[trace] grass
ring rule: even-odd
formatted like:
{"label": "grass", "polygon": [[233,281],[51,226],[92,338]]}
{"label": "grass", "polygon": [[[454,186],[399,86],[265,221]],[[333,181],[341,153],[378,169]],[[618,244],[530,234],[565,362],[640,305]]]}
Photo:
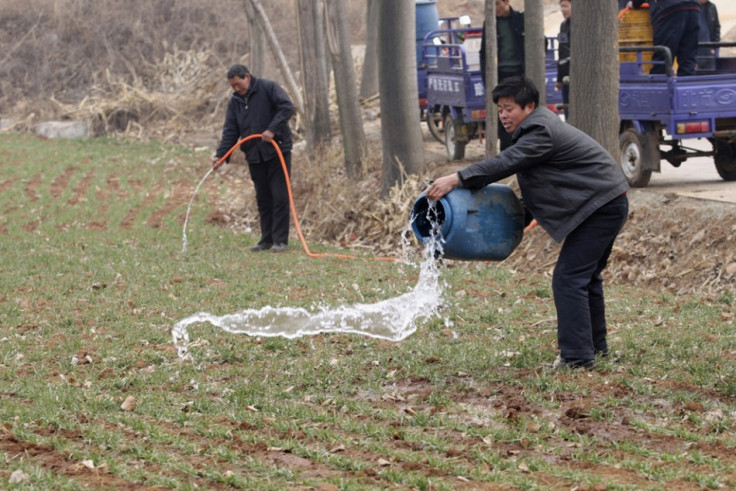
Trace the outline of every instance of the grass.
{"label": "grass", "polygon": [[[247,250],[258,238],[214,225],[206,220],[225,184],[215,176],[205,183],[194,203],[188,229],[189,249],[182,255],[182,224],[192,190],[207,169],[207,156],[178,146],[110,140],[45,141],[24,135],[0,135],[0,388],[0,487],[39,489],[121,488],[126,487],[278,489],[330,485],[337,489],[476,489],[485,486],[540,489],[604,486],[613,489],[722,487],[736,485],[736,459],[733,416],[736,412],[736,334],[733,323],[733,295],[677,297],[624,284],[608,285],[610,344],[615,353],[592,372],[557,373],[549,368],[556,354],[555,316],[548,277],[523,277],[499,264],[449,262],[442,272],[446,304],[439,316],[419,326],[417,333],[397,343],[342,333],[293,339],[235,336],[205,323],[190,326],[192,361],[179,360],[170,334],[174,323],[201,310],[220,315],[267,306],[311,307],[379,301],[408,291],[418,279],[416,268],[371,260],[309,259],[294,242],[286,254],[252,254]],[[137,401],[133,412],[120,409],[129,395]],[[310,242],[312,251],[340,252]]]}

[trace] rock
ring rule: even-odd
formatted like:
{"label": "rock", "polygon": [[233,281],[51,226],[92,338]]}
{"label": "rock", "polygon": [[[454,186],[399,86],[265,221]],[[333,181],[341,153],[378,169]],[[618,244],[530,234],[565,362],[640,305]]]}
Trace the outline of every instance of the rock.
{"label": "rock", "polygon": [[79,121],[51,121],[40,123],[36,126],[35,133],[39,136],[51,139],[56,139],[61,138],[68,139],[85,138],[89,136],[89,129],[86,123]]}
{"label": "rock", "polygon": [[21,483],[28,480],[29,476],[23,471],[19,469],[18,469],[11,474],[9,480],[9,484],[16,484]]}
{"label": "rock", "polygon": [[128,396],[121,405],[121,409],[125,411],[134,411],[136,407],[137,403],[136,399],[132,396]]}

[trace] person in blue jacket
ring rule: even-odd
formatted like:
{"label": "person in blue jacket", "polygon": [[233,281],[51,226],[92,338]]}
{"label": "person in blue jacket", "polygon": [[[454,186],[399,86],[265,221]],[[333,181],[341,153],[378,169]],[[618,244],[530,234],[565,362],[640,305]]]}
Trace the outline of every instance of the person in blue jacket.
{"label": "person in blue jacket", "polygon": [[426,193],[427,198],[437,201],[456,187],[479,188],[516,174],[525,207],[556,242],[563,242],[553,274],[552,285],[557,316],[560,366],[593,368],[596,355],[607,356],[608,350],[602,272],[612,251],[613,244],[628,216],[628,183],[618,164],[608,152],[590,136],[564,122],[546,107],[539,105],[539,93],[533,82],[525,77],[512,77],[504,80],[493,89],[492,95],[504,127],[512,136],[514,144],[496,156],[469,166],[457,172],[439,178],[432,183]]}
{"label": "person in blue jacket", "polygon": [[288,246],[290,206],[286,178],[277,153],[271,142],[275,141],[282,152],[287,169],[290,174],[291,166],[292,135],[288,122],[295,111],[293,104],[284,90],[276,82],[253,76],[245,65],[235,64],[227,70],[227,80],[234,91],[228,105],[220,143],[212,162],[213,169],[221,165],[220,159],[242,138],[255,134],[262,134],[262,139],[251,139],[240,147],[245,154],[252,180],[254,184],[260,221],[261,238],[251,250],[256,251],[270,250],[274,252],[284,252]]}

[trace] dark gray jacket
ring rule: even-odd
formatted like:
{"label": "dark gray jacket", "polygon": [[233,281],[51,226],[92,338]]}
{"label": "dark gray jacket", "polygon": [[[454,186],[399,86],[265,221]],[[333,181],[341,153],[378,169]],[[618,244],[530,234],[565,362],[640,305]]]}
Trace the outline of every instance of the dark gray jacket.
{"label": "dark gray jacket", "polygon": [[[294,107],[285,91],[275,82],[265,79],[257,79],[251,74],[251,83],[248,92],[242,96],[237,93],[233,93],[228,105],[221,141],[216,153],[216,157],[221,158],[241,138],[269,130],[275,135],[274,139],[283,153],[289,152],[292,147],[292,136],[288,121],[295,111]],[[276,152],[271,143],[265,143],[258,139],[254,139],[243,144],[240,148],[246,155],[246,159],[250,164],[271,160],[277,156]]]}
{"label": "dark gray jacket", "polygon": [[572,231],[600,207],[628,190],[629,186],[619,166],[607,151],[591,137],[563,121],[545,107],[541,106],[530,113],[513,134],[514,144],[496,156],[468,167],[458,172],[462,185],[469,188],[478,188],[516,174],[525,206],[555,241],[560,242]]}

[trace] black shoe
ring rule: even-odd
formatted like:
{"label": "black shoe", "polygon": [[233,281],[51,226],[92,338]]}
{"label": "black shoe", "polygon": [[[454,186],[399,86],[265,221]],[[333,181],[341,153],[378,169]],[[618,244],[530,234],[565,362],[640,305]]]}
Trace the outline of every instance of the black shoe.
{"label": "black shoe", "polygon": [[269,243],[259,243],[249,249],[254,252],[258,252],[271,249],[273,244]]}
{"label": "black shoe", "polygon": [[600,357],[607,357],[609,356],[609,352],[608,348],[603,348],[605,349],[595,349],[594,352],[595,356]]}
{"label": "black shoe", "polygon": [[288,249],[288,245],[284,243],[275,243],[271,248],[271,252],[277,253],[286,251]]}
{"label": "black shoe", "polygon": [[595,361],[592,359],[581,359],[563,358],[559,358],[555,363],[554,367],[558,370],[562,370],[566,369],[573,370],[580,369],[593,370],[595,366]]}

